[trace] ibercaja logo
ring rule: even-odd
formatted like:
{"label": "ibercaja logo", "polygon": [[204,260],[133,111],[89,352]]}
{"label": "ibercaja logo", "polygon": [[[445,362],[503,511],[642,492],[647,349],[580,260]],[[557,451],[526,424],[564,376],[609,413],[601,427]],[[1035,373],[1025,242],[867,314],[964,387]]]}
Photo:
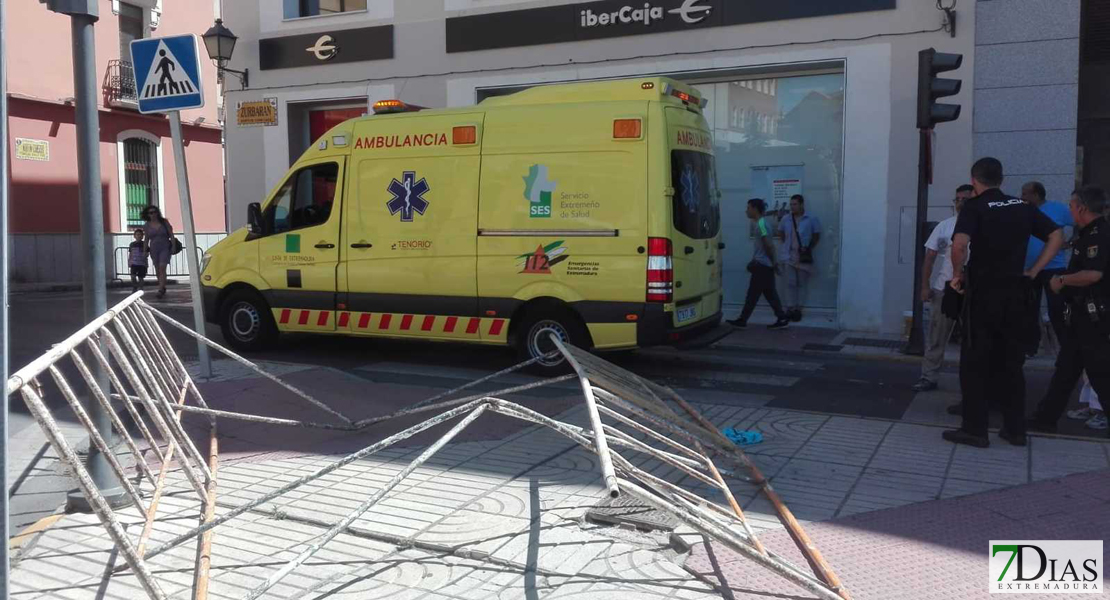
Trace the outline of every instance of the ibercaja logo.
{"label": "ibercaja logo", "polygon": [[1032,594],[1103,594],[1103,541],[1019,540],[991,541],[989,548],[989,593]]}

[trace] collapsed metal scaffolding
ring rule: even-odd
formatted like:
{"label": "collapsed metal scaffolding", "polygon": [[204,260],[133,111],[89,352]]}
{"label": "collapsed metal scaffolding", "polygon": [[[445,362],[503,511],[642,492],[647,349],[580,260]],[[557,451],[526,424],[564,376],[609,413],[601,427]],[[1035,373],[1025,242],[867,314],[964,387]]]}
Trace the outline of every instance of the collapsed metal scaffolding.
{"label": "collapsed metal scaffolding", "polygon": [[[16,373],[7,381],[7,394],[19,393],[60,457],[76,476],[80,488],[125,561],[112,574],[131,569],[150,599],[166,599],[146,561],[190,541],[197,540],[193,599],[207,599],[213,537],[219,526],[341,468],[437,426],[455,422],[451,428],[398,473],[245,597],[258,599],[339,535],[484,413],[497,413],[549,428],[598,456],[603,484],[612,498],[625,493],[674,517],[695,530],[821,598],[850,600],[850,595],[768,481],[749,457],[676,392],[641,378],[587,352],[552,339],[575,373],[503,389],[492,393],[453,397],[474,387],[535,363],[529,360],[390,414],[356,421],[141,301],[142,292],[131,296]],[[401,418],[428,412],[439,413],[257,498],[217,515],[218,420],[227,419],[268,425],[354,432]],[[218,410],[209,407],[160,326],[158,320],[196,338],[325,413],[335,422],[321,423]],[[146,518],[140,535],[134,540],[126,534],[115,511],[95,487],[85,467],[45,403],[39,378],[47,372],[132,500]],[[809,565],[812,574],[766,548],[757,537],[722,473],[755,486],[767,499]],[[168,474],[181,471],[198,501],[199,525],[155,547],[147,548]],[[589,429],[551,418],[500,396],[572,380],[579,384],[589,419]],[[114,450],[119,447],[98,433],[62,368],[75,367],[87,392],[85,402],[96,402],[108,413],[114,433],[134,458],[134,470],[121,463]],[[727,507],[636,466],[626,455],[639,454],[663,462],[726,498]],[[182,426],[182,417],[207,418],[209,449],[203,456]],[[123,415],[134,423],[139,439],[132,436]],[[146,456],[157,458],[156,473]],[[90,361],[105,374],[98,377]],[[730,466],[722,471],[715,460]]]}

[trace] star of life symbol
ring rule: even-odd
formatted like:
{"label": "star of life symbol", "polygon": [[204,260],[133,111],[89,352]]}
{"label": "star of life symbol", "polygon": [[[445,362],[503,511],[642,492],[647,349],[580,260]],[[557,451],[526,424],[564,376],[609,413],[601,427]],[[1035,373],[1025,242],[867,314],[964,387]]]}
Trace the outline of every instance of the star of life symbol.
{"label": "star of life symbol", "polygon": [[682,195],[683,203],[690,212],[696,212],[699,204],[700,194],[700,179],[692,166],[688,165],[685,168],[681,177],[683,190]]}
{"label": "star of life symbol", "polygon": [[424,194],[428,193],[430,188],[425,179],[416,180],[416,173],[412,171],[405,171],[401,180],[393,179],[387,190],[394,196],[387,204],[391,216],[401,212],[401,222],[412,222],[414,218],[414,212],[424,216],[430,202],[423,198]]}

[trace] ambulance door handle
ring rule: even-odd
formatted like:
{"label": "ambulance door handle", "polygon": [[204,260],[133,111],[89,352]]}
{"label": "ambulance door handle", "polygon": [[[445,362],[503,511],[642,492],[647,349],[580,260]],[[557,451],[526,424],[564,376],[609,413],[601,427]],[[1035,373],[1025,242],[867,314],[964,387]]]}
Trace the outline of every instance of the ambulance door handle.
{"label": "ambulance door handle", "polygon": [[317,243],[314,247],[318,249],[331,249],[335,248],[335,244],[328,243],[324,242]]}
{"label": "ambulance door handle", "polygon": [[359,249],[363,249],[372,248],[372,244],[365,242],[355,243],[351,244],[351,248]]}
{"label": "ambulance door handle", "polygon": [[713,259],[709,259],[706,264],[712,266],[710,265],[714,265],[716,262],[717,261]]}
{"label": "ambulance door handle", "polygon": [[692,254],[696,251],[695,250],[694,248],[690,246],[686,246],[685,249],[685,254],[688,255]]}

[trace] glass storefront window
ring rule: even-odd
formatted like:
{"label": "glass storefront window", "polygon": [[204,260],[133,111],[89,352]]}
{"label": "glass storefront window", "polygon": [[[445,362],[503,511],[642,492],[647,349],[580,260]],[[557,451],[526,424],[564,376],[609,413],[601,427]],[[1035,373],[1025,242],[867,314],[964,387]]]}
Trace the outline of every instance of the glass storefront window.
{"label": "glass storefront window", "polygon": [[367,0],[284,0],[284,17],[288,19],[367,10]]}
{"label": "glass storefront window", "polygon": [[722,192],[721,211],[723,238],[726,244],[724,279],[726,308],[741,307],[749,280],[745,267],[750,260],[752,250],[750,222],[744,212],[748,199],[763,198],[769,207],[768,222],[777,228],[779,221],[789,219],[789,198],[797,193],[804,195],[807,214],[817,217],[821,224],[821,239],[814,253],[814,270],[805,304],[809,308],[836,309],[840,267],[841,196],[844,98],[844,74],[828,74],[764,78],[695,85],[710,101],[707,117],[714,134],[718,181]]}

